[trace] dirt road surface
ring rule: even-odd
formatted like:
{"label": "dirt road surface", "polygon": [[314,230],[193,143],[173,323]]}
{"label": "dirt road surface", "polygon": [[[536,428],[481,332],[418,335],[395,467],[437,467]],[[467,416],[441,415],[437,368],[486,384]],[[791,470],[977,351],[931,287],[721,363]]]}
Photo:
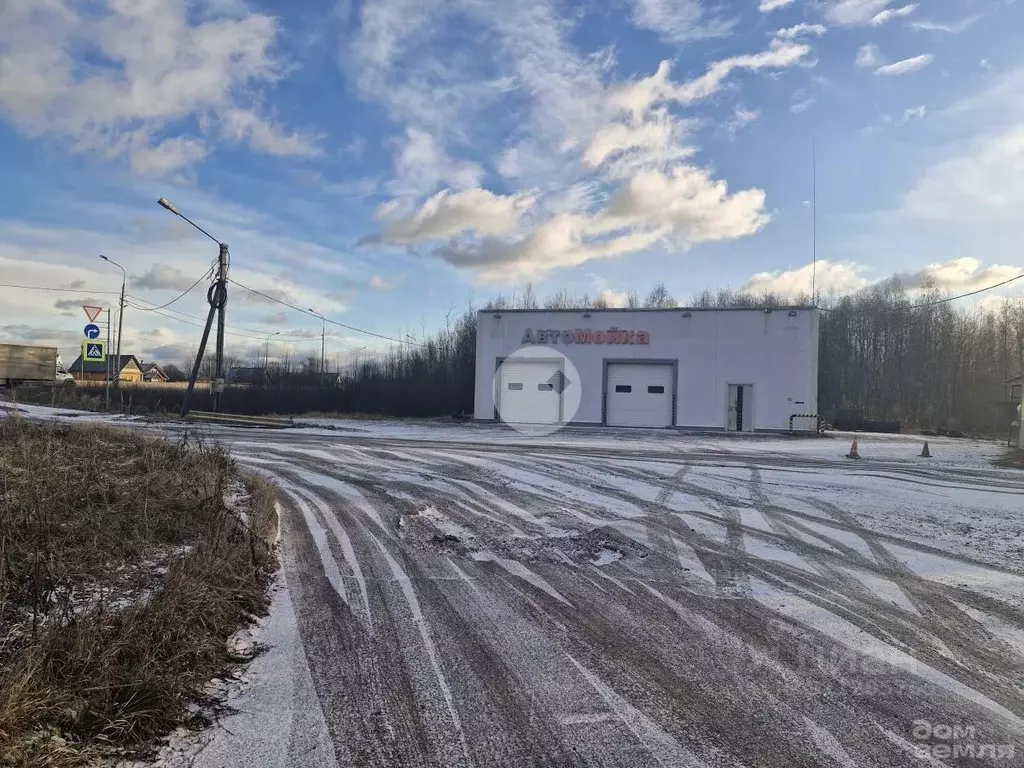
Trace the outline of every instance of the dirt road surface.
{"label": "dirt road surface", "polygon": [[313,696],[296,705],[275,764],[312,765],[318,727],[321,764],[347,766],[812,766],[1024,765],[1024,518],[1024,476],[960,457],[918,460],[919,442],[878,443],[883,460],[848,461],[841,441],[730,440],[601,431],[519,441],[508,433],[450,432],[408,434],[223,432],[238,459],[275,477],[281,486],[285,577]]}

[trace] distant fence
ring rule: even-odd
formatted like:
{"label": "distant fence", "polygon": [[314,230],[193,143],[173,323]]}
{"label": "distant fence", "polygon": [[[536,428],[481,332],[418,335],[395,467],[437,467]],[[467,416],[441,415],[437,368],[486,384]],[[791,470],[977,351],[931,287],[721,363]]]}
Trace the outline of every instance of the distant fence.
{"label": "distant fence", "polygon": [[[457,411],[473,412],[473,386],[461,386],[457,383],[400,381],[367,378],[345,381],[334,387],[305,386],[286,388],[238,384],[227,385],[221,397],[219,411],[226,413],[257,415],[296,415],[313,412],[371,413],[404,417],[425,417],[449,415]],[[135,414],[172,413],[180,410],[188,382],[155,383],[122,383],[118,389],[111,388],[111,409]],[[25,402],[95,408],[102,408],[105,395],[105,382],[82,382],[73,387],[51,393],[49,388],[18,397]],[[212,410],[213,404],[208,382],[198,382],[193,392],[189,408],[197,410]]]}

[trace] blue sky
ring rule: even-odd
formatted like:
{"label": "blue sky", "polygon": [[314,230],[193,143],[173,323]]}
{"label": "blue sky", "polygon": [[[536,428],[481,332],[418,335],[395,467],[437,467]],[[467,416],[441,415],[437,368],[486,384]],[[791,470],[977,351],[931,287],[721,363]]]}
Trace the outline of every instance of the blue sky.
{"label": "blue sky", "polygon": [[[433,332],[452,313],[531,283],[541,297],[564,289],[617,302],[662,280],[681,299],[705,287],[766,288],[796,295],[810,289],[812,144],[818,160],[818,288],[841,294],[899,272],[912,288],[927,278],[952,291],[973,290],[1021,273],[1024,198],[1024,3],[1007,0],[813,0],[557,2],[553,0],[312,0],[49,0],[0,5],[0,283],[66,288],[66,293],[0,287],[0,340],[57,344],[73,357],[84,318],[77,305],[91,298],[108,305],[121,273],[96,257],[100,252],[126,266],[133,305],[125,313],[124,349],[147,359],[178,360],[196,345],[206,306],[200,287],[165,310],[142,311],[169,302],[206,273],[217,247],[154,203],[163,196],[231,247],[234,280],[353,326],[396,337]],[[235,288],[228,307],[231,352],[247,357],[275,332],[271,355],[301,357],[319,346],[320,321]],[[381,339],[332,326],[329,349],[337,362],[383,349]],[[982,308],[1022,293],[1016,284],[971,301]]]}

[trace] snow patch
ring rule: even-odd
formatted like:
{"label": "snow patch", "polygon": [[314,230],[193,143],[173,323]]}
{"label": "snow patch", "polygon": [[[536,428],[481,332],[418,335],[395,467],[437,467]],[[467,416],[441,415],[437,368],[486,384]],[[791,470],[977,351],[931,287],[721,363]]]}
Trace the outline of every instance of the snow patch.
{"label": "snow patch", "polygon": [[596,566],[607,566],[622,559],[623,555],[620,551],[606,547],[602,547],[594,553],[594,556],[590,563]]}

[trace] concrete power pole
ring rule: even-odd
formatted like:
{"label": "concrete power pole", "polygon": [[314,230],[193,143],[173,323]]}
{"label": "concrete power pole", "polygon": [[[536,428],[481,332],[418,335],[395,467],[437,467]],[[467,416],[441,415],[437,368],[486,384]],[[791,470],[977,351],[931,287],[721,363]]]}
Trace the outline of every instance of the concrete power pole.
{"label": "concrete power pole", "polygon": [[215,280],[208,291],[207,297],[210,308],[180,413],[182,417],[188,415],[191,396],[197,379],[214,319],[217,315],[218,323],[215,370],[215,377],[212,383],[213,401],[213,410],[218,411],[220,403],[220,396],[223,390],[223,352],[225,325],[225,307],[227,300],[227,285],[229,261],[229,251],[227,243],[219,243],[218,271]]}

